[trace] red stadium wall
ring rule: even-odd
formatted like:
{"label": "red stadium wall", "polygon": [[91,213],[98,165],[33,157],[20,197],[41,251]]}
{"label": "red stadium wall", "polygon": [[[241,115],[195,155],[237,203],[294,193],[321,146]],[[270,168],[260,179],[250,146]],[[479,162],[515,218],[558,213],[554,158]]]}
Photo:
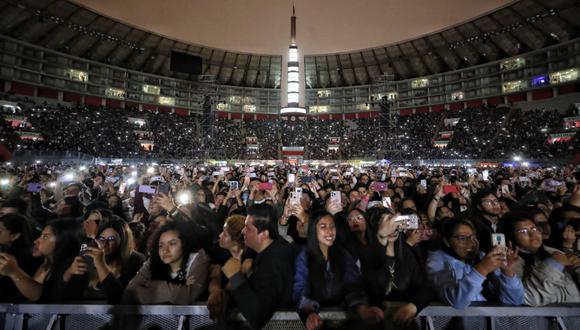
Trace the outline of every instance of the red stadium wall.
{"label": "red stadium wall", "polygon": [[552,88],[548,88],[544,89],[536,90],[532,91],[532,98],[533,100],[537,100],[548,99],[553,97],[553,92]]}
{"label": "red stadium wall", "polygon": [[90,96],[86,95],[84,99],[84,103],[87,105],[101,106],[102,104],[102,100],[100,97]]}
{"label": "red stadium wall", "polygon": [[112,99],[106,99],[106,104],[108,107],[117,108],[121,108],[121,102],[120,100]]}
{"label": "red stadium wall", "polygon": [[37,90],[37,96],[40,97],[55,99],[58,99],[58,96],[59,92],[55,90],[52,89],[39,87]]}
{"label": "red stadium wall", "polygon": [[28,96],[34,96],[34,88],[33,86],[17,82],[12,82],[11,87],[11,91],[15,94],[23,95]]}
{"label": "red stadium wall", "polygon": [[63,101],[68,102],[82,103],[82,95],[74,93],[66,92],[64,92],[63,95]]}

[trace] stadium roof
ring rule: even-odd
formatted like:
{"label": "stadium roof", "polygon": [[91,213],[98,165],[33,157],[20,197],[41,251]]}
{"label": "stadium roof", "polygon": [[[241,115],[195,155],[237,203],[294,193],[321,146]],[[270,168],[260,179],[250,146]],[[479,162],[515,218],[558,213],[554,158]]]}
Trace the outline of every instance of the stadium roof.
{"label": "stadium roof", "polygon": [[[304,57],[307,88],[349,86],[373,83],[384,73],[394,74],[396,79],[410,78],[457,69],[506,57],[576,38],[580,27],[580,7],[575,0],[523,0],[519,1],[495,0],[431,0],[399,1],[371,0],[296,0],[299,46]],[[279,88],[282,63],[289,41],[289,21],[291,2],[278,0],[238,0],[206,1],[180,0],[133,0],[113,1],[91,0],[1,0],[0,33],[35,44],[85,58],[145,72],[187,79],[194,78],[169,71],[169,51],[174,49],[202,56],[204,74],[215,75],[221,84],[265,88]]]}

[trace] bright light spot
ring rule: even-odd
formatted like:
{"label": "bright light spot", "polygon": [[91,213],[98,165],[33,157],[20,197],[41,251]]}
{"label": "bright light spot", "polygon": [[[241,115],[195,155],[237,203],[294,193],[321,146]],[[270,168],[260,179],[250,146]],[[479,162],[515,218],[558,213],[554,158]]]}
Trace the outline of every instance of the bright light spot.
{"label": "bright light spot", "polygon": [[513,159],[515,161],[521,161],[521,157],[519,156],[514,156]]}
{"label": "bright light spot", "polygon": [[149,174],[153,174],[155,173],[155,169],[154,167],[150,167],[147,169],[147,173]]}
{"label": "bright light spot", "polygon": [[178,193],[176,198],[179,204],[182,205],[188,204],[191,203],[192,199],[192,195],[191,192],[187,191],[182,191]]}
{"label": "bright light spot", "polygon": [[0,185],[5,186],[9,185],[10,181],[8,178],[4,178],[0,180]]}
{"label": "bright light spot", "polygon": [[130,178],[127,180],[127,184],[130,185],[134,184],[136,181],[136,179],[132,178]]}
{"label": "bright light spot", "polygon": [[528,167],[529,165],[529,163],[527,162],[523,162],[522,165],[524,167]]}
{"label": "bright light spot", "polygon": [[36,164],[40,164],[41,162],[41,160],[36,160]]}
{"label": "bright light spot", "polygon": [[63,176],[63,180],[69,182],[74,180],[74,174],[72,173],[67,173]]}
{"label": "bright light spot", "polygon": [[79,169],[81,171],[85,171],[87,169],[86,166],[80,166]]}
{"label": "bright light spot", "polygon": [[138,172],[137,171],[133,171],[132,173],[131,171],[131,176],[136,177],[138,176]]}
{"label": "bright light spot", "polygon": [[50,187],[56,187],[57,183],[55,182],[51,182],[47,185]]}

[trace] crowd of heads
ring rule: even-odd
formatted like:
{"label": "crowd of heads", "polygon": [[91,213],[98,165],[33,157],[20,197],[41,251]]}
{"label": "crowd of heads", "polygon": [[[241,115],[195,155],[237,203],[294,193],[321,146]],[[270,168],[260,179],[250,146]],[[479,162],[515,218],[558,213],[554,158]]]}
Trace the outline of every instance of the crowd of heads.
{"label": "crowd of heads", "polygon": [[[580,140],[574,137],[568,142],[548,143],[549,133],[566,132],[563,119],[573,114],[543,109],[524,111],[502,107],[485,106],[455,111],[421,113],[389,119],[380,117],[360,119],[328,120],[311,119],[290,121],[281,119],[255,120],[228,119],[194,114],[183,116],[168,112],[155,112],[105,107],[52,105],[20,101],[20,110],[6,110],[1,113],[3,119],[10,115],[24,116],[27,120],[18,127],[12,127],[2,119],[2,142],[11,150],[73,151],[99,157],[154,159],[279,159],[282,146],[303,146],[307,159],[496,159],[509,158],[514,154],[520,154],[529,159],[567,158],[573,155]],[[436,147],[440,132],[451,132],[446,147]],[[36,134],[39,139],[22,139],[21,133]],[[249,143],[247,138],[255,138],[255,143]],[[131,119],[137,119],[143,124],[136,124]],[[14,99],[5,95],[4,99]],[[454,124],[448,125],[451,118]],[[331,138],[339,139],[334,143]]]}
{"label": "crowd of heads", "polygon": [[[571,166],[539,168],[515,167],[412,167],[390,164],[361,167],[347,164],[320,166],[266,165],[215,166],[198,164],[126,165],[74,165],[42,164],[10,164],[1,167],[0,246],[0,279],[3,301],[63,302],[97,298],[107,302],[191,304],[206,299],[212,316],[218,318],[228,294],[238,300],[240,276],[249,281],[257,277],[254,263],[273,257],[276,263],[291,262],[280,276],[291,280],[293,300],[277,300],[274,309],[287,303],[296,306],[308,327],[322,322],[317,313],[320,307],[333,306],[345,301],[369,324],[385,318],[379,303],[384,300],[412,300],[394,318],[406,323],[432,301],[440,300],[459,309],[478,301],[537,306],[552,303],[579,302],[577,282],[580,266],[580,167]],[[272,242],[286,242],[297,258],[276,258],[266,252]],[[541,270],[550,274],[537,283],[532,273],[542,262],[554,267]],[[461,264],[465,278],[446,268]],[[249,321],[263,326],[263,319],[249,312]],[[501,295],[490,295],[485,286],[494,284]],[[478,272],[482,283],[476,284],[467,271]],[[456,292],[458,286],[469,290]]]}

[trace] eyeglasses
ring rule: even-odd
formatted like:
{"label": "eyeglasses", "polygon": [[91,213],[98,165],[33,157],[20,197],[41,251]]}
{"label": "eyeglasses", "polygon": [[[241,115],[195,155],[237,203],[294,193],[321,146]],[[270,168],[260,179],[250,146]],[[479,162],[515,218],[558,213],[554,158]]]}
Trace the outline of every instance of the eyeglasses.
{"label": "eyeglasses", "polygon": [[516,230],[516,234],[517,233],[524,235],[530,236],[532,232],[533,233],[539,232],[539,229],[536,227],[532,227],[528,228],[523,228]]}
{"label": "eyeglasses", "polygon": [[487,199],[489,200],[482,200],[481,203],[484,204],[494,205],[498,205],[501,203],[497,200]]}
{"label": "eyeglasses", "polygon": [[111,236],[105,237],[101,236],[97,238],[99,241],[104,242],[111,242],[117,240],[117,237],[115,236]]}
{"label": "eyeglasses", "polygon": [[352,222],[359,221],[363,221],[365,220],[364,216],[360,215],[356,215],[358,216],[352,216],[347,219],[350,221],[354,221]]}
{"label": "eyeglasses", "polygon": [[456,235],[452,236],[452,238],[463,243],[470,241],[476,242],[477,240],[477,236],[474,234],[470,235]]}

